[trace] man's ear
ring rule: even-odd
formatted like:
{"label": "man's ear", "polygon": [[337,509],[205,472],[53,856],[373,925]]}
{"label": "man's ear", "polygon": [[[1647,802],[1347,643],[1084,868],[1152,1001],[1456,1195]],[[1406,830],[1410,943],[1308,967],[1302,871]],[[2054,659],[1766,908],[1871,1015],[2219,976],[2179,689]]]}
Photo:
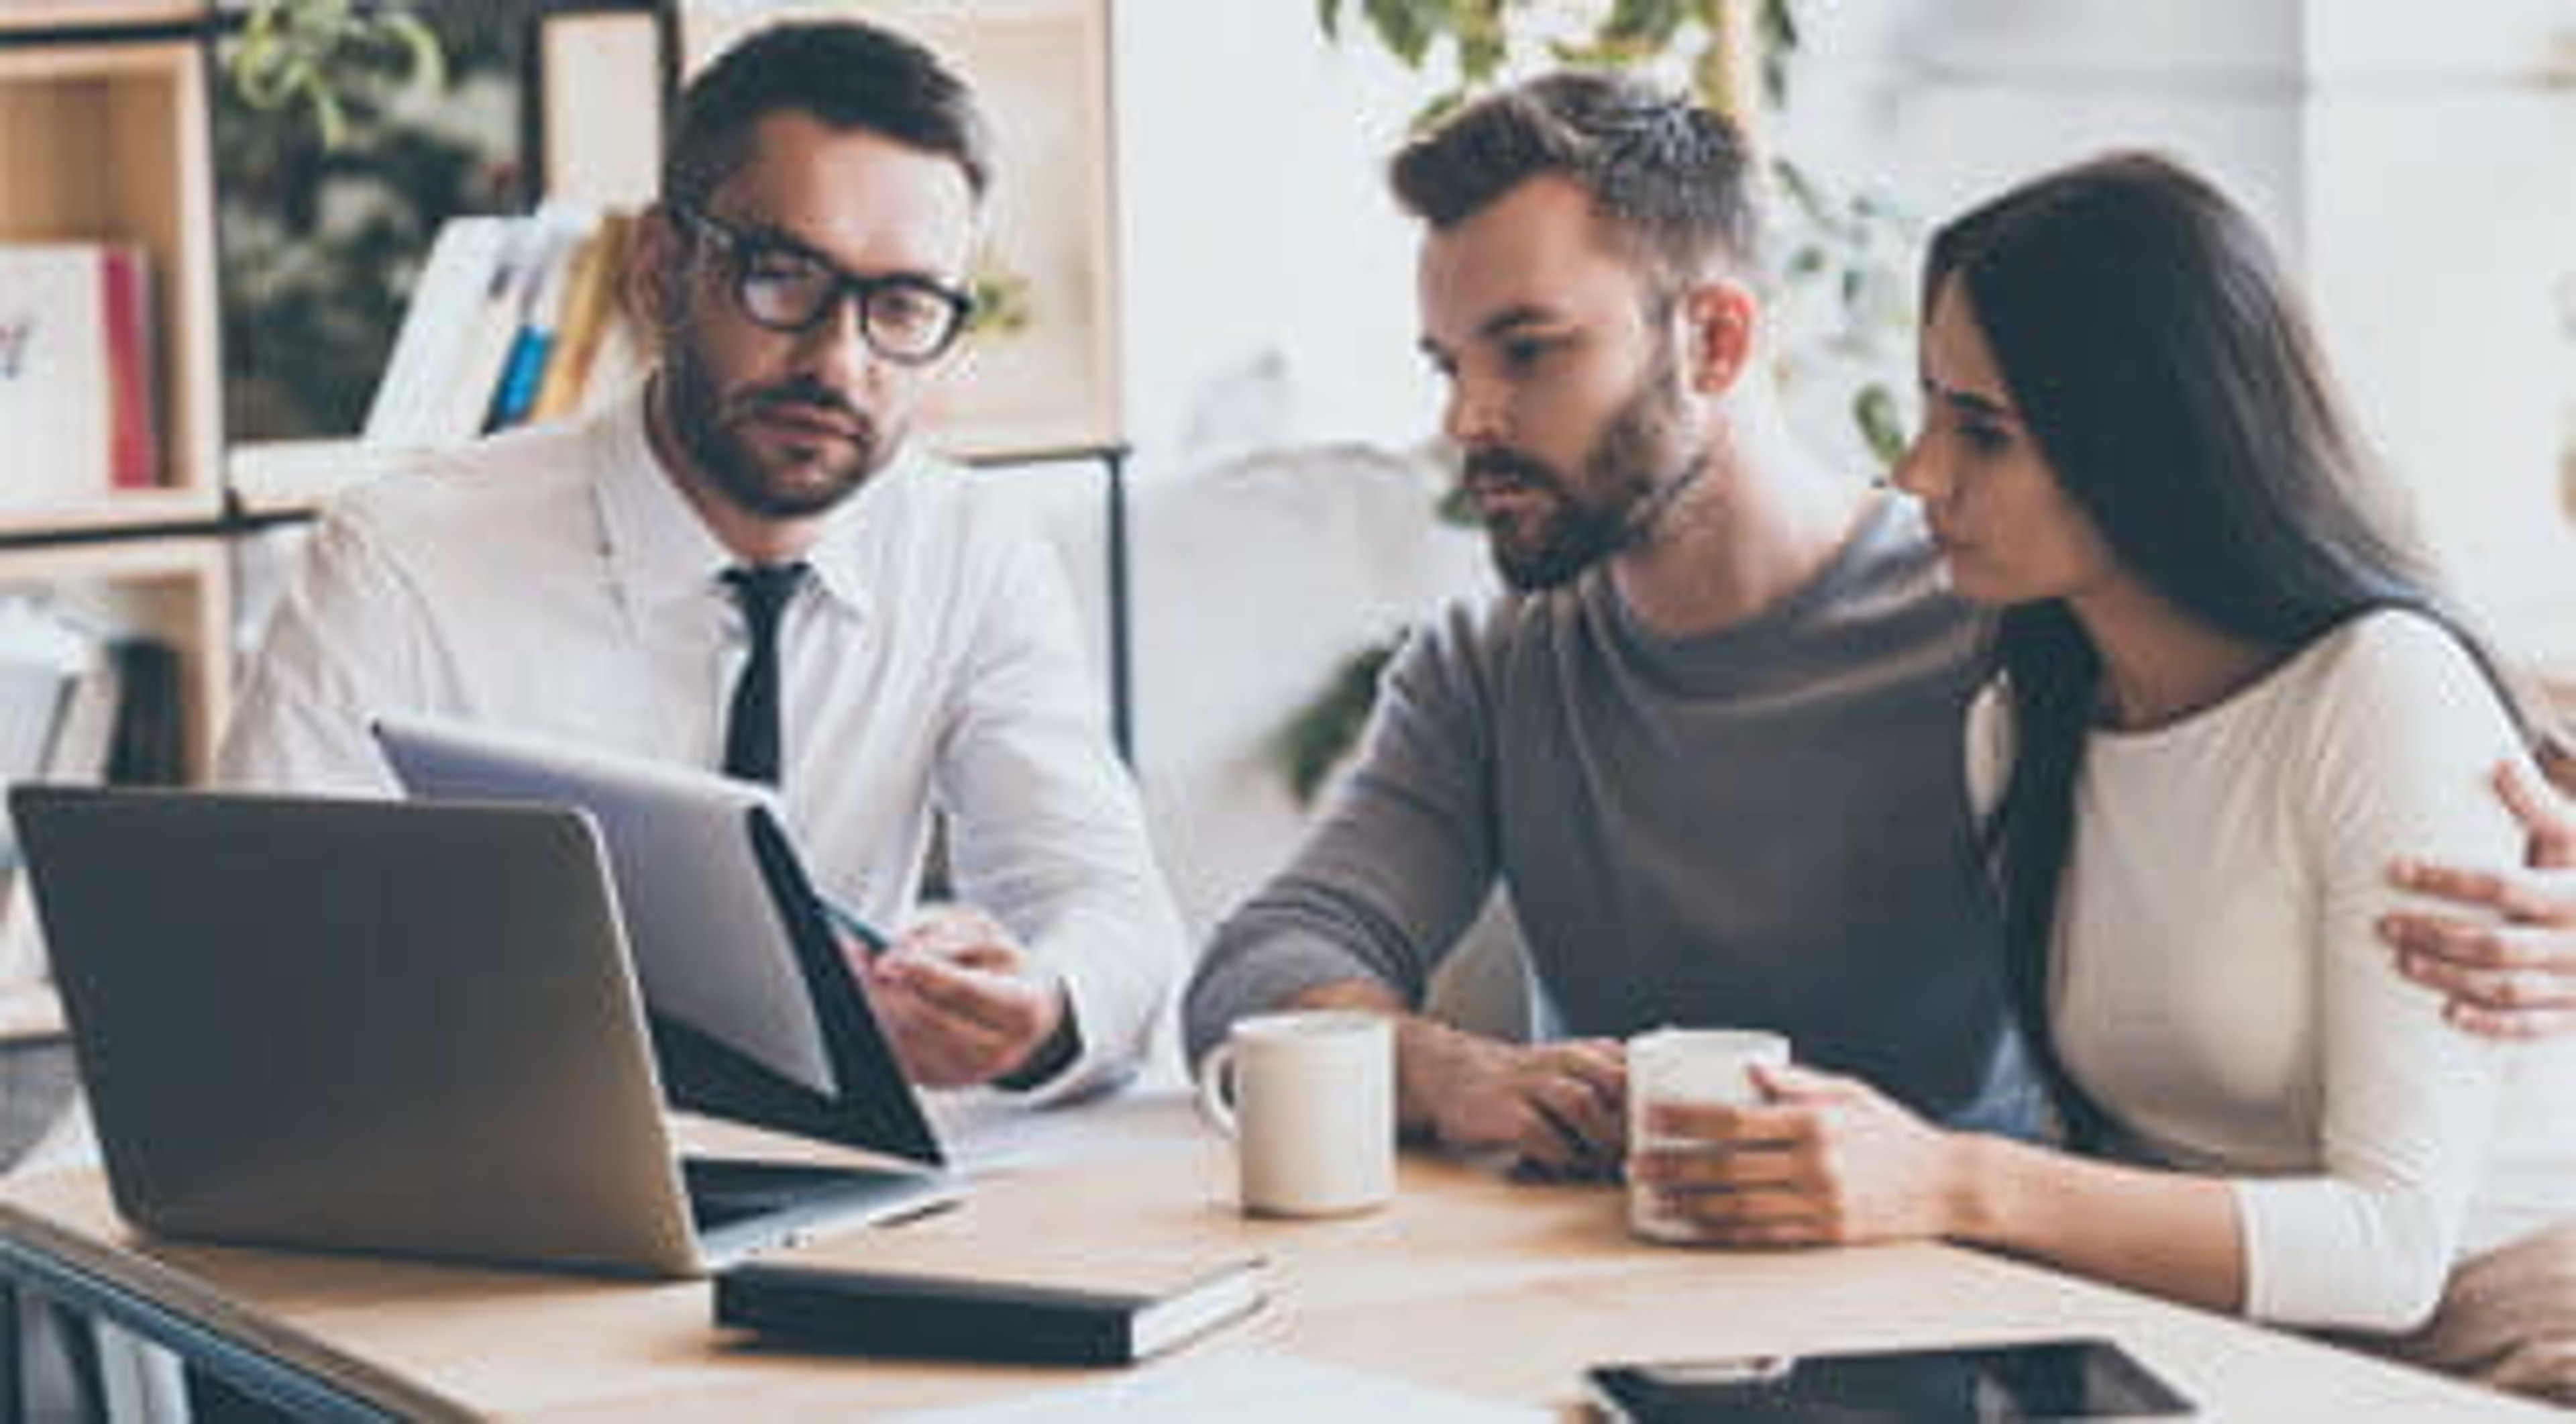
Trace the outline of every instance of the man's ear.
{"label": "man's ear", "polygon": [[1753,361],[1759,327],[1764,315],[1761,299],[1745,283],[1720,279],[1687,288],[1679,312],[1684,328],[1685,376],[1693,390],[1706,394],[1723,394],[1735,384]]}
{"label": "man's ear", "polygon": [[621,281],[622,300],[628,315],[638,328],[658,337],[678,328],[686,318],[687,245],[665,205],[657,203],[646,209],[638,220]]}

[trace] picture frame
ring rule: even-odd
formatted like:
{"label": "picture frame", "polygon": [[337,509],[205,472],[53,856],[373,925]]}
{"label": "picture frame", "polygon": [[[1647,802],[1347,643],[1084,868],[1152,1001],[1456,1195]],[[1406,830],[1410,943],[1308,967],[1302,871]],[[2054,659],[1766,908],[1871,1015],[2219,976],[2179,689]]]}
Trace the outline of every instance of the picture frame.
{"label": "picture frame", "polygon": [[865,0],[685,0],[678,13],[682,81],[749,33],[780,22],[840,17],[878,23],[931,47],[973,85],[990,122],[998,155],[978,286],[1002,285],[1019,319],[1002,330],[983,324],[961,344],[924,408],[922,430],[930,445],[949,457],[985,462],[1106,450],[1123,444],[1107,0]]}

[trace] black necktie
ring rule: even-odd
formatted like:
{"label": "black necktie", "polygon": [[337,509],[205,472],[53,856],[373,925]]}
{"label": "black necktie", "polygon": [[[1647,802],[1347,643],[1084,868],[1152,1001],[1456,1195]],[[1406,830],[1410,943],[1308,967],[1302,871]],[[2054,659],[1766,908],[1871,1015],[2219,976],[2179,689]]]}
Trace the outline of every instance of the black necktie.
{"label": "black necktie", "polygon": [[728,716],[723,769],[730,776],[776,785],[780,779],[782,742],[779,687],[780,683],[777,633],[782,613],[808,574],[808,566],[800,562],[780,565],[754,565],[727,569],[722,576],[743,610],[749,634],[749,654],[732,695]]}

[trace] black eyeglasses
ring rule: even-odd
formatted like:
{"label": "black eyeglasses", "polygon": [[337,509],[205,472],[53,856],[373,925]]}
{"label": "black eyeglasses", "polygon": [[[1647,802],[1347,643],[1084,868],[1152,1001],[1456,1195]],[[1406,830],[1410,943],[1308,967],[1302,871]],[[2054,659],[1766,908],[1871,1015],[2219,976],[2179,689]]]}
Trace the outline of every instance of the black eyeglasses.
{"label": "black eyeglasses", "polygon": [[791,242],[747,232],[701,211],[676,207],[671,210],[684,229],[718,249],[730,273],[732,295],[743,314],[758,325],[781,333],[800,334],[837,314],[845,298],[857,301],[862,336],[876,355],[901,364],[923,364],[938,358],[969,325],[974,312],[973,297],[916,274],[898,273],[873,278],[851,274]]}

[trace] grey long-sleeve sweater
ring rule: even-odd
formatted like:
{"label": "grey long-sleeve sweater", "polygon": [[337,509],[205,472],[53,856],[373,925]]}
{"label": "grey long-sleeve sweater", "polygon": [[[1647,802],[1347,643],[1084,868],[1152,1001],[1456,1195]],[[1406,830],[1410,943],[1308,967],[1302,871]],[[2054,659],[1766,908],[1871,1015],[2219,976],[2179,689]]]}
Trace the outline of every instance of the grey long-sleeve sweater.
{"label": "grey long-sleeve sweater", "polygon": [[1600,569],[1562,590],[1455,607],[1409,642],[1390,669],[1360,762],[1293,863],[1219,928],[1186,995],[1185,1024],[1193,1063],[1240,1017],[1326,981],[1370,977],[1414,1003],[1499,876],[1526,935],[1542,1034],[1621,1036],[1661,1024],[1766,1027],[1789,1033],[1801,1061],[1863,1075],[1929,1114],[2026,1132],[2035,1104],[2004,1019],[1997,914],[1975,858],[1963,760],[1965,708],[1981,677],[1977,615],[1940,588],[1935,557],[1910,502],[1883,500],[1833,562],[1805,587],[1750,621],[1701,638],[1663,639],[1637,622]]}

